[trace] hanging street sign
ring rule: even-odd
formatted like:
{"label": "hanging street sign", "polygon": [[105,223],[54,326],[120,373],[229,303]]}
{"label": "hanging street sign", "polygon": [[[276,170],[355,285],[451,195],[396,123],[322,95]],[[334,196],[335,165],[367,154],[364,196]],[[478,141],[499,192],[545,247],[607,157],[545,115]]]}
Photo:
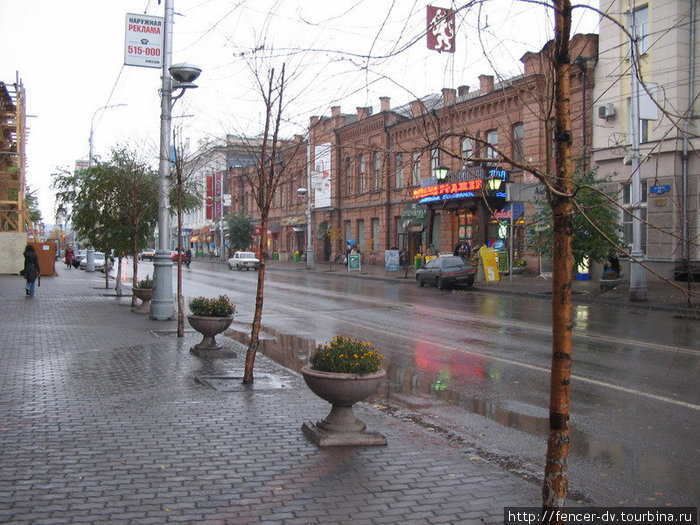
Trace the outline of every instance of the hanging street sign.
{"label": "hanging street sign", "polygon": [[670,185],[658,185],[656,186],[651,186],[649,189],[650,192],[656,194],[662,194],[670,191],[671,188]]}
{"label": "hanging street sign", "polygon": [[124,62],[125,65],[154,68],[162,68],[163,64],[162,52],[164,35],[164,21],[162,17],[139,14],[126,14]]}

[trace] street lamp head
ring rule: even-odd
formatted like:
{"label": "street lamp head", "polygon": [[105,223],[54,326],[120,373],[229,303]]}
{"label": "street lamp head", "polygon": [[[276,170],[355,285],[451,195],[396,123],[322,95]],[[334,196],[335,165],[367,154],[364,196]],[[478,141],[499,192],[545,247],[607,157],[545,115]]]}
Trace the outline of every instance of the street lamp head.
{"label": "street lamp head", "polygon": [[306,196],[308,192],[308,190],[307,189],[302,187],[297,189],[297,195],[300,197]]}
{"label": "street lamp head", "polygon": [[502,182],[503,184],[503,179],[498,177],[496,177],[488,179],[488,189],[494,191],[500,189]]}
{"label": "street lamp head", "polygon": [[449,168],[441,165],[433,169],[435,177],[439,180],[437,181],[444,181],[447,177],[449,173]]}
{"label": "street lamp head", "polygon": [[175,64],[169,67],[169,72],[178,85],[178,87],[186,87],[183,85],[187,84],[187,87],[196,87],[193,83],[199,76],[201,73],[201,69],[194,65],[186,63],[178,63],[180,64]]}

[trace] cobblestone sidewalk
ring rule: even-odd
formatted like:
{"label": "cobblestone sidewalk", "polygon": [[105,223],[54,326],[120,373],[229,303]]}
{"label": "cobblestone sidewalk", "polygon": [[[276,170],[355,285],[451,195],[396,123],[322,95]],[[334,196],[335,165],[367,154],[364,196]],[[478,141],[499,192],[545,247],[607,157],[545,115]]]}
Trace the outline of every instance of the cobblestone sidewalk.
{"label": "cobblestone sidewalk", "polygon": [[0,524],[158,524],[162,523],[225,524],[281,523],[286,524],[429,524],[502,523],[504,506],[538,506],[541,488],[477,457],[464,445],[448,442],[439,435],[364,405],[356,410],[369,428],[385,434],[389,443],[386,447],[317,448],[301,434],[301,423],[325,416],[329,406],[309,392],[300,377],[259,355],[256,364],[256,385],[246,389],[236,380],[222,380],[230,391],[213,390],[197,381],[200,377],[242,376],[244,348],[230,340],[226,342],[240,351],[237,359],[201,360],[187,351],[195,339],[194,333],[178,341],[173,322],[157,322],[130,312],[130,297],[118,298],[105,288],[100,274],[59,270],[60,276],[44,279],[34,299],[25,297],[21,277],[0,276],[0,298],[4,307],[0,322],[4,341],[0,353],[0,445],[2,449],[0,485]]}

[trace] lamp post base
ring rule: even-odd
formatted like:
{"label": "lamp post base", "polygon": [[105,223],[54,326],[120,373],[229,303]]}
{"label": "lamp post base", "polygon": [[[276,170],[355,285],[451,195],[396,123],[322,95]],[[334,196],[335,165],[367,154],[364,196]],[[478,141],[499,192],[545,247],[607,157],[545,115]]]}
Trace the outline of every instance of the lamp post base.
{"label": "lamp post base", "polygon": [[154,283],[153,298],[151,302],[150,314],[150,318],[156,320],[170,320],[174,318],[174,302],[172,288],[172,257],[169,251],[165,251],[157,250],[154,260]]}
{"label": "lamp post base", "polygon": [[306,254],[306,267],[305,265],[306,270],[314,270],[315,268],[314,254],[313,250],[307,249]]}
{"label": "lamp post base", "polygon": [[629,297],[629,301],[647,301],[646,271],[639,262],[644,257],[643,253],[633,252],[631,254],[633,259],[630,263],[630,274]]}

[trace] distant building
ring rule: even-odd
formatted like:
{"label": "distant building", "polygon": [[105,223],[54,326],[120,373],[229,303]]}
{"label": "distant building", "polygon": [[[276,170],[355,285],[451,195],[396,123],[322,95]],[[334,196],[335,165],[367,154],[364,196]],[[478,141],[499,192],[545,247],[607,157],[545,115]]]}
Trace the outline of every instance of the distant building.
{"label": "distant building", "polygon": [[[663,276],[669,277],[671,268],[685,260],[697,262],[700,257],[699,235],[700,225],[699,204],[700,166],[697,116],[700,105],[698,94],[700,79],[697,58],[700,47],[700,35],[697,30],[698,2],[694,0],[649,0],[641,3],[628,0],[601,0],[601,10],[614,19],[602,18],[600,28],[600,54],[595,73],[592,159],[602,176],[612,176],[616,186],[618,201],[622,209],[632,210],[638,203],[642,221],[641,246],[648,263]],[[633,124],[631,120],[631,104],[637,102],[639,110],[638,133],[641,188],[641,203],[633,202],[631,187],[633,171]],[[629,36],[619,26],[627,28],[636,35],[640,71],[639,98],[634,98]],[[633,244],[632,214],[621,210],[620,219],[626,243]]]}

